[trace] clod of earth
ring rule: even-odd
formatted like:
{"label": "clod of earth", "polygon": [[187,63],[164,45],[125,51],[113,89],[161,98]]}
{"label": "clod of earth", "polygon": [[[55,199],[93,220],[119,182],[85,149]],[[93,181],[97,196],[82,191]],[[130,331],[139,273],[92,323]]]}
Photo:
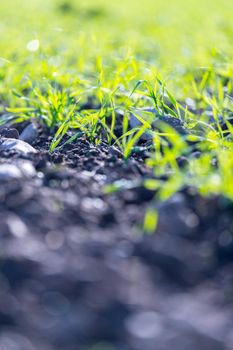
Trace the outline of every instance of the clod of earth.
{"label": "clod of earth", "polygon": [[2,137],[9,138],[18,139],[19,137],[19,133],[17,129],[13,128],[2,128],[0,131],[0,136]]}

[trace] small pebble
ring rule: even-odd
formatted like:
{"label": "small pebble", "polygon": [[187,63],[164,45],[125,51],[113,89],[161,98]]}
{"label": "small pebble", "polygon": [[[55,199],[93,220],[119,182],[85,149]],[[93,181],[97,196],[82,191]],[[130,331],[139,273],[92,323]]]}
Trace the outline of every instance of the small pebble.
{"label": "small pebble", "polygon": [[[148,113],[148,117],[154,114],[154,119],[151,123],[152,129],[153,130],[159,127],[159,123],[161,122],[165,123],[170,126],[178,133],[181,135],[184,135],[188,133],[184,126],[182,121],[180,119],[166,115],[160,116],[157,110],[153,108],[142,108],[142,109],[138,111],[140,116],[140,112],[143,113],[144,111],[145,115]],[[131,128],[133,128],[140,127],[142,124],[139,120],[136,115],[131,114],[129,123],[130,123]],[[152,139],[152,135],[149,130],[147,131],[141,135],[140,139],[146,141]],[[148,120],[150,119],[149,117]]]}
{"label": "small pebble", "polygon": [[20,139],[21,140],[26,142],[30,144],[32,144],[37,138],[39,133],[38,132],[38,128],[32,123],[30,123],[22,132],[19,137]]}
{"label": "small pebble", "polygon": [[1,141],[0,147],[0,151],[8,151],[12,150],[16,151],[25,155],[32,153],[37,153],[37,151],[32,146],[27,143],[23,141],[18,139],[8,138],[2,138]]}

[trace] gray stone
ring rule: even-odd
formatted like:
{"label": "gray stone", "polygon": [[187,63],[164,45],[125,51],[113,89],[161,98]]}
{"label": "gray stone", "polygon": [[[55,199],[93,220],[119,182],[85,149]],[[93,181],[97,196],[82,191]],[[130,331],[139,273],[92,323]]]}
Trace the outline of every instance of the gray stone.
{"label": "gray stone", "polygon": [[6,163],[4,164],[0,164],[0,181],[15,180],[13,179],[29,178],[33,177],[36,175],[36,171],[34,167],[31,162],[23,160],[24,161],[17,160],[15,164]]}
{"label": "gray stone", "polygon": [[19,138],[23,141],[28,142],[26,143],[32,144],[37,138],[39,133],[38,132],[38,128],[32,123],[30,123],[21,133]]}
{"label": "gray stone", "polygon": [[[171,127],[177,132],[182,135],[183,135],[187,134],[187,130],[184,128],[184,124],[183,123],[180,119],[167,115],[160,115],[156,109],[152,108],[143,108],[138,110],[138,113],[144,120],[145,118],[146,113],[150,113],[148,117],[152,114],[154,114],[154,118],[152,122],[151,123],[152,130],[159,128],[159,123],[163,122],[164,123],[165,123]],[[130,121],[129,121],[131,128],[134,128],[142,126],[142,124],[135,114],[131,114],[130,117]],[[142,140],[148,140],[152,139],[152,134],[148,129],[141,137]],[[144,113],[144,117],[143,118],[143,113]]]}
{"label": "gray stone", "polygon": [[10,138],[2,138],[1,141],[0,147],[0,151],[8,151],[12,150],[16,151],[25,155],[32,153],[37,153],[37,151],[32,146],[25,142],[21,140]]}
{"label": "gray stone", "polygon": [[22,177],[22,174],[20,170],[16,165],[12,164],[1,164],[0,167],[0,180],[3,181],[13,179],[18,179]]}

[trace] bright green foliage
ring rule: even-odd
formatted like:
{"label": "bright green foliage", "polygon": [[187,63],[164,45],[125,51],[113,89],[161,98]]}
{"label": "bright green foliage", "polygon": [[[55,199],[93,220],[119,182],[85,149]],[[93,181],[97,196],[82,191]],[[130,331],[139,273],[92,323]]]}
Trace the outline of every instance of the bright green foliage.
{"label": "bright green foliage", "polygon": [[150,234],[155,232],[157,226],[158,220],[158,215],[157,211],[153,208],[149,208],[146,213],[144,219],[144,229],[145,233]]}

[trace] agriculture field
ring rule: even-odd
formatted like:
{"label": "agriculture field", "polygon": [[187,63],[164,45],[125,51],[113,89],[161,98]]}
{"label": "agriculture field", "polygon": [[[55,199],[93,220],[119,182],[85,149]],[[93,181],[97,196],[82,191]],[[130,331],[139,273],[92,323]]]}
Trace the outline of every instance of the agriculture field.
{"label": "agriculture field", "polygon": [[233,47],[232,2],[224,0],[133,1],[75,0],[1,0],[0,9],[0,350],[163,350],[231,350],[233,346],[233,278]]}

